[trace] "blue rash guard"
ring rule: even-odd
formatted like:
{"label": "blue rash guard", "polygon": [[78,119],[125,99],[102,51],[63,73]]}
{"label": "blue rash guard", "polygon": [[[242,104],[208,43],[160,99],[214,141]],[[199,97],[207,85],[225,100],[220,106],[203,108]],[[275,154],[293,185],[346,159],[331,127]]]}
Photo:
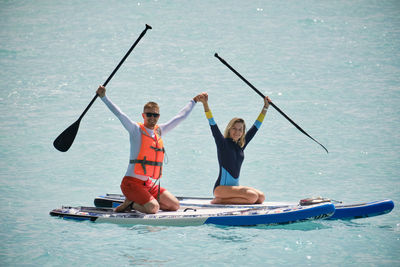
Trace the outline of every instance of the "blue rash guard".
{"label": "blue rash guard", "polygon": [[241,147],[235,142],[230,138],[225,138],[220,131],[212,116],[211,111],[206,112],[206,116],[209,122],[210,126],[217,148],[218,159],[219,165],[219,173],[217,181],[215,182],[214,189],[218,186],[222,185],[229,186],[238,186],[241,166],[244,159],[244,150],[248,144],[253,138],[260,127],[264,119],[265,115],[261,113],[251,128],[247,132],[245,136],[245,144],[243,148]]}

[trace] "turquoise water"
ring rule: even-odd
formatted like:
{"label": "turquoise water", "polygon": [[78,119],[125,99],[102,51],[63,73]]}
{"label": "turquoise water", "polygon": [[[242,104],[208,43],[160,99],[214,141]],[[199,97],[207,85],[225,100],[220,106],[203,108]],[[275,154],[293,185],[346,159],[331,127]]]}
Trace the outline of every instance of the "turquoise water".
{"label": "turquoise water", "polygon": [[[329,154],[302,134],[271,108],[261,129],[247,149],[240,183],[260,188],[270,201],[296,201],[302,198],[319,195],[349,202],[359,202],[390,198],[398,205],[400,198],[399,181],[400,131],[400,1],[129,1],[50,1],[0,1],[0,158],[0,266],[7,266],[238,266],[244,264],[251,266],[400,266],[400,224],[398,207],[385,216],[348,221],[318,221],[271,227],[149,227],[145,226],[123,227],[116,225],[69,221],[50,217],[49,210],[64,205],[92,205],[93,198],[103,193],[120,193],[119,184],[126,170],[129,151],[127,133],[101,101],[97,100],[82,121],[76,140],[68,153],[57,152],[52,145],[53,140],[78,118],[92,98],[98,85],[102,84],[147,24],[152,26],[108,86],[108,96],[133,119],[139,120],[143,104],[152,99],[161,105],[161,122],[168,120],[191,98],[201,91],[208,91],[210,106],[218,124],[223,128],[232,116],[241,116],[251,125],[262,108],[263,100],[212,55],[217,52],[311,135],[327,147]],[[188,119],[164,139],[168,150],[169,164],[165,167],[162,185],[176,195],[210,196],[218,170],[215,146],[201,106],[197,105]]]}

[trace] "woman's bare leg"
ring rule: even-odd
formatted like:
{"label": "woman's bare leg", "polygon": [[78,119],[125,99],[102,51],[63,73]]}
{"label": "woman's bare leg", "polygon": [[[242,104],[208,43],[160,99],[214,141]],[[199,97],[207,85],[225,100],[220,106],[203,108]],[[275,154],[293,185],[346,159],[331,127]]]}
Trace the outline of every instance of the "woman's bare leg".
{"label": "woman's bare leg", "polygon": [[259,201],[259,195],[258,190],[254,190],[253,188],[244,186],[218,186],[214,191],[215,198],[213,199],[211,203],[216,204],[253,204]]}

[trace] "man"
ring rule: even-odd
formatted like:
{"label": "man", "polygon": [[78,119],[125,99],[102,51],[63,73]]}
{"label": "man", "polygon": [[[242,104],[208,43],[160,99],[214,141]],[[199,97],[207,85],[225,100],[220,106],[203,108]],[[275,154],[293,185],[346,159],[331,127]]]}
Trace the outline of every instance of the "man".
{"label": "man", "polygon": [[175,211],[180,208],[178,199],[165,189],[156,184],[151,180],[161,178],[162,174],[162,167],[165,151],[161,137],[174,128],[190,114],[200,96],[200,94],[190,100],[182,110],[173,118],[166,123],[158,125],[157,123],[160,116],[160,110],[158,104],[154,102],[149,102],[144,106],[142,115],[143,119],[143,123],[135,122],[129,119],[105,94],[106,90],[104,86],[99,86],[96,92],[107,106],[117,117],[128,132],[130,140],[130,161],[124,178],[121,183],[121,189],[126,199],[123,204],[117,207],[114,211],[122,212],[128,209],[134,209],[144,213],[154,214],[161,210]]}

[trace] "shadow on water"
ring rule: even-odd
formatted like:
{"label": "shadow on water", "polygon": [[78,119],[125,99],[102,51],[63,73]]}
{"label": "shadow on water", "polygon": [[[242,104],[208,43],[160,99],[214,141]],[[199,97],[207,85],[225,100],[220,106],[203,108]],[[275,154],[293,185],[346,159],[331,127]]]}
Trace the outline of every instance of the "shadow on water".
{"label": "shadow on water", "polygon": [[355,219],[353,220],[336,220],[336,222],[335,226],[338,227],[343,227],[355,229],[366,228],[372,228],[386,230],[395,232],[399,225],[398,223],[395,227],[392,225],[384,224],[380,225],[375,222],[371,222],[363,220],[364,219],[358,220],[360,219]]}
{"label": "shadow on water", "polygon": [[260,227],[258,228],[260,229],[266,228],[271,229],[289,230],[308,231],[327,229],[331,228],[332,227],[322,222],[310,221],[306,222],[296,223],[291,224],[283,225],[268,226]]}
{"label": "shadow on water", "polygon": [[241,228],[252,229],[256,229],[277,230],[275,229],[284,230],[289,230],[308,231],[326,229],[332,228],[331,227],[331,226],[321,221],[309,221],[305,222],[301,222],[288,224],[270,225],[266,225],[244,226],[223,226],[215,225],[214,227],[222,229],[237,229]]}
{"label": "shadow on water", "polygon": [[169,228],[168,226],[158,226],[140,225],[136,225],[134,226],[128,226],[129,230],[135,231],[139,234],[143,234],[160,232]]}
{"label": "shadow on water", "polygon": [[[327,229],[332,228],[331,224],[321,221],[307,221],[305,222],[300,222],[288,224],[272,225],[265,225],[243,226],[231,226],[213,225],[191,226],[187,226],[191,228],[194,227],[210,227],[222,230],[229,230],[250,229],[281,230],[288,230],[307,231]],[[187,228],[184,226],[160,226],[138,225],[133,226],[122,226],[129,228],[129,230],[137,231],[137,233],[142,234],[152,233],[159,232],[172,228]],[[238,241],[232,233],[227,238],[232,241]],[[224,239],[224,237],[219,236],[215,236],[215,237]],[[243,237],[239,237],[240,240]],[[244,239],[240,241],[245,241]]]}
{"label": "shadow on water", "polygon": [[218,227],[221,231],[214,231],[209,233],[208,236],[215,239],[225,242],[231,242],[235,243],[240,242],[240,243],[249,242],[252,240],[252,236],[247,234],[248,235],[244,235],[243,233],[231,231],[223,231],[223,230],[233,229],[230,227],[221,228],[223,227]]}
{"label": "shadow on water", "polygon": [[[186,228],[209,227],[224,230],[254,229],[277,230],[285,230],[308,231],[328,229],[333,228],[332,222],[324,221],[308,221],[304,222],[300,222],[287,224],[271,225],[264,225],[242,226],[231,226],[215,225],[207,224],[199,226],[162,226],[140,225],[118,225],[120,226],[136,232],[139,234],[144,234],[160,232],[173,228],[180,228],[184,229]],[[366,227],[366,225],[364,224],[355,223],[350,221],[342,221],[344,225],[351,227]],[[229,234],[229,239],[235,239],[235,237]]]}
{"label": "shadow on water", "polygon": [[135,256],[127,254],[122,255],[127,258],[129,262],[129,265],[134,266],[162,266],[166,265],[170,262],[173,260],[167,260],[155,259],[153,258],[149,259],[148,257],[135,255]]}
{"label": "shadow on water", "polygon": [[246,226],[224,226],[212,225],[208,226],[214,230],[208,232],[208,236],[219,241],[236,243],[245,243],[250,242],[260,234],[260,232],[251,230],[261,230],[266,231],[270,230],[303,231],[313,231],[317,230],[328,229],[332,227],[328,224],[323,223],[325,222],[319,222],[312,221],[308,222],[302,222],[283,225],[268,225]]}

